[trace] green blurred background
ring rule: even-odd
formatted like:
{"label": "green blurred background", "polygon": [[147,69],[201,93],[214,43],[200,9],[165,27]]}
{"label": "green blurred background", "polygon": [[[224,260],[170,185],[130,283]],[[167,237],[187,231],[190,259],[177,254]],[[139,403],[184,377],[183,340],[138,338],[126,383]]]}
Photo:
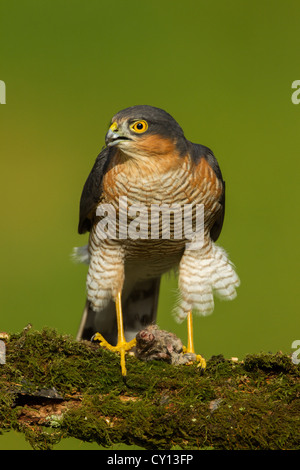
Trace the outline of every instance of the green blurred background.
{"label": "green blurred background", "polygon": [[[137,104],[148,104],[166,109],[182,126],[188,139],[211,147],[219,161],[227,187],[227,202],[225,224],[219,242],[228,252],[241,278],[237,300],[227,303],[217,301],[213,315],[205,318],[195,318],[195,341],[197,350],[207,358],[214,354],[243,358],[247,353],[280,350],[290,353],[292,341],[300,338],[298,283],[299,261],[298,237],[299,217],[300,106],[291,103],[292,82],[300,78],[299,2],[221,0],[132,1],[103,2],[98,0],[0,0],[0,79],[6,82],[6,105],[0,109],[1,201],[1,304],[0,331],[18,332],[30,322],[36,330],[48,325],[63,333],[76,334],[85,300],[86,266],[73,264],[70,255],[73,247],[86,244],[88,238],[77,234],[79,199],[83,185],[97,155],[102,147],[110,118],[120,109]],[[186,324],[176,325],[171,313],[176,297],[176,278],[167,276],[163,279],[158,316],[158,326],[176,332],[185,342]],[[11,446],[21,446],[12,440]]]}

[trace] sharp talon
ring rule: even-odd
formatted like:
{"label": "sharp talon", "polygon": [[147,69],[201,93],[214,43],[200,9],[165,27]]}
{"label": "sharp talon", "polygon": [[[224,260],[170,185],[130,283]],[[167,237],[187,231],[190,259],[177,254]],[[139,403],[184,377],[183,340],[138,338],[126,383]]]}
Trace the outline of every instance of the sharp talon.
{"label": "sharp talon", "polygon": [[91,342],[99,342],[101,346],[106,346],[104,345],[108,344],[104,338],[101,334],[97,332],[97,333],[94,334],[91,339]]}
{"label": "sharp talon", "polygon": [[193,357],[184,365],[189,365],[194,364],[192,363],[196,361],[198,363],[197,366],[199,369],[200,367],[203,372],[206,368],[206,360],[200,355],[195,354],[194,351],[189,351],[189,349],[187,347],[183,346],[183,354],[188,354]]}
{"label": "sharp talon", "polygon": [[206,360],[200,355],[196,355],[196,361],[198,362],[197,367],[199,367],[204,370],[205,368],[206,370]]}
{"label": "sharp talon", "polygon": [[120,362],[121,370],[123,378],[126,377],[127,371],[126,372],[125,356],[126,352],[133,348],[136,344],[136,339],[131,340],[130,342],[122,341],[120,342],[115,346],[110,345],[104,338],[100,333],[95,333],[91,339],[92,342],[99,342],[101,347],[103,347],[113,352],[120,353]]}
{"label": "sharp talon", "polygon": [[126,341],[124,332],[121,299],[121,292],[118,292],[116,299],[116,308],[117,320],[118,336],[117,345],[113,346],[108,343],[100,333],[95,333],[91,340],[95,342],[95,341],[99,341],[101,346],[111,351],[120,353],[120,362],[121,370],[123,378],[126,377],[126,371],[125,356],[126,352],[133,348],[136,344],[136,338],[128,342]]}

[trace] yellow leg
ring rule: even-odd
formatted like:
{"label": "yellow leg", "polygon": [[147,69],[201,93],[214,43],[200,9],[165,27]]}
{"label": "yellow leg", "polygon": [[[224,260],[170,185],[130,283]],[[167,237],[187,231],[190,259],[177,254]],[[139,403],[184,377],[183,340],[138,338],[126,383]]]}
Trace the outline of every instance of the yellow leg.
{"label": "yellow leg", "polygon": [[[188,339],[187,346],[184,350],[185,353],[190,353],[195,354],[194,346],[193,331],[193,323],[192,312],[190,311],[187,316],[187,327]],[[200,367],[203,369],[207,368],[206,367],[206,362],[204,358],[200,355],[196,355],[196,359],[198,363],[198,367]]]}
{"label": "yellow leg", "polygon": [[118,292],[116,300],[116,310],[117,322],[118,336],[117,345],[115,346],[110,345],[103,337],[100,333],[96,333],[92,339],[100,341],[100,345],[114,352],[119,352],[121,357],[121,371],[124,378],[126,376],[125,353],[134,347],[136,343],[136,339],[131,340],[130,342],[126,342],[124,331],[123,318],[121,300],[121,292]]}
{"label": "yellow leg", "polygon": [[190,311],[187,316],[187,329],[188,335],[187,352],[190,353],[195,353],[194,349],[193,332],[193,323],[192,312]]}

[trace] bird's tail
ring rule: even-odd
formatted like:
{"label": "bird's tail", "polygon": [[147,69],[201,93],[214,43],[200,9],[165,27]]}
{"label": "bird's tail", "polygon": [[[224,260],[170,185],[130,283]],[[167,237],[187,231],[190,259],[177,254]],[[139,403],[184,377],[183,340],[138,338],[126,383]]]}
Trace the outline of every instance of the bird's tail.
{"label": "bird's tail", "polygon": [[241,283],[233,265],[224,249],[211,242],[202,252],[196,254],[191,251],[186,251],[180,264],[179,275],[180,300],[178,305],[175,309],[175,317],[179,322],[185,319],[189,311],[194,310],[199,314],[204,316],[212,313],[214,306],[214,294],[221,299],[226,300],[232,300],[237,296],[236,289]]}
{"label": "bird's tail", "polygon": [[[126,286],[126,278],[124,285],[122,296],[122,306],[124,326],[126,340],[129,341],[135,337],[137,332],[149,325],[155,323],[156,319],[160,282],[160,276],[158,278],[137,282],[131,287]],[[93,335],[98,331],[112,345],[117,344],[117,328],[115,302],[111,301],[103,310],[96,312],[92,309],[87,299],[77,335],[77,340],[85,339],[90,340]]]}

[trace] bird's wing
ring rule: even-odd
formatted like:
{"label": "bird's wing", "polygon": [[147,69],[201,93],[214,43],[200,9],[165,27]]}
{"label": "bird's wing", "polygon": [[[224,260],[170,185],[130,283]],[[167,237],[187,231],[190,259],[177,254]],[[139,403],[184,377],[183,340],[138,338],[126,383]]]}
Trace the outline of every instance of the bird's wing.
{"label": "bird's wing", "polygon": [[110,148],[104,148],[98,156],[90,173],[85,183],[82,193],[80,203],[80,212],[78,230],[80,234],[90,231],[97,206],[101,197],[102,189],[102,183],[103,177],[107,169],[110,156]]}
{"label": "bird's wing", "polygon": [[208,163],[213,170],[217,178],[221,181],[223,186],[223,190],[221,195],[219,199],[219,203],[221,207],[221,209],[215,222],[211,229],[210,234],[212,240],[215,241],[218,239],[222,229],[224,219],[225,211],[225,182],[223,179],[221,171],[216,158],[213,153],[208,147],[199,144],[191,143],[191,156],[194,163],[198,164],[201,158],[205,158]]}

